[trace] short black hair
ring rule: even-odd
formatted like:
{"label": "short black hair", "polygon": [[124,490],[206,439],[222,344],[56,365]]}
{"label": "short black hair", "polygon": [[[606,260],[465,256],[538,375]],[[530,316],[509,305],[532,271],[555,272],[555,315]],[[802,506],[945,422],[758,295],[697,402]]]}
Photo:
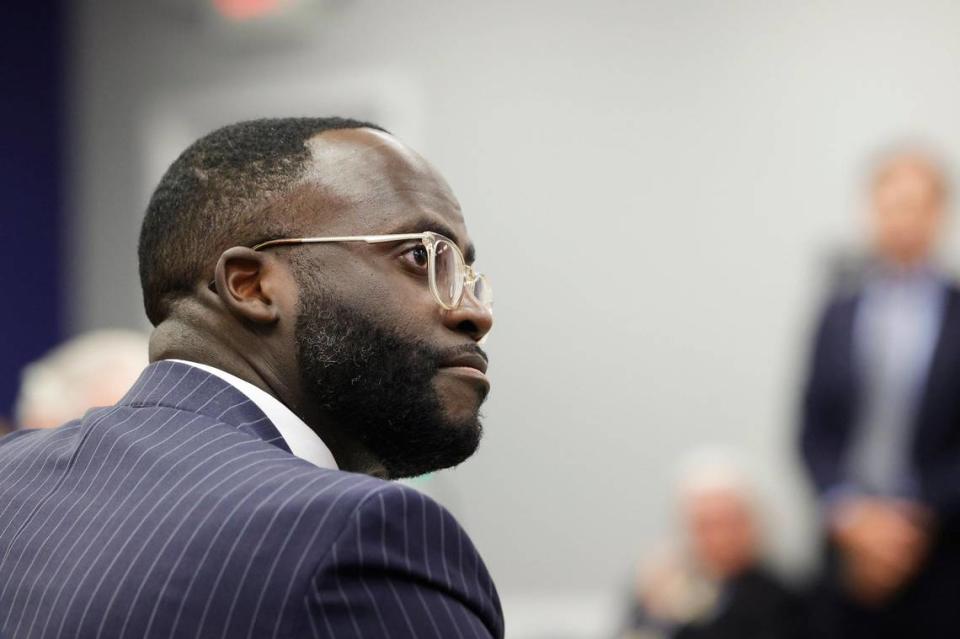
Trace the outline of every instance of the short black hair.
{"label": "short black hair", "polygon": [[306,141],[324,131],[337,129],[370,128],[386,131],[375,124],[346,118],[292,118],[251,120],[223,127],[197,140],[174,161],[161,179],[148,204],[139,239],[139,270],[146,314],[153,325],[157,325],[169,315],[173,302],[192,293],[199,282],[210,279],[217,260],[222,252],[231,246],[248,245],[288,232],[281,220],[271,219],[264,211],[266,205],[288,191],[301,177],[310,154]]}

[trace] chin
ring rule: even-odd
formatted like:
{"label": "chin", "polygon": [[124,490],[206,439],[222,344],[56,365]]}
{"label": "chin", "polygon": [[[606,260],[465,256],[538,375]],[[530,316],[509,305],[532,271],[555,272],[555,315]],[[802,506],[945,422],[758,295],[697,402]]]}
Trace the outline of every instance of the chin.
{"label": "chin", "polygon": [[479,410],[488,395],[489,387],[486,383],[479,383],[474,380],[464,380],[450,376],[438,375],[434,382],[434,388],[438,399],[446,415],[452,423],[461,424],[478,421]]}
{"label": "chin", "polygon": [[448,422],[441,427],[440,432],[433,433],[429,441],[416,442],[416,447],[403,450],[395,449],[392,454],[383,459],[389,479],[397,479],[414,477],[456,466],[465,461],[476,452],[482,437],[482,426],[478,417],[474,415],[472,419],[465,423]]}

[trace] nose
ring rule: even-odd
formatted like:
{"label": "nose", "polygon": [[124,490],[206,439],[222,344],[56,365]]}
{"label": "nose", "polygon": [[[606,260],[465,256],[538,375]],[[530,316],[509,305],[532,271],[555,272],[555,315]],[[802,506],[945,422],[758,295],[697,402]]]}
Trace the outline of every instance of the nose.
{"label": "nose", "polygon": [[463,298],[459,307],[455,309],[444,311],[444,324],[451,330],[467,335],[476,342],[480,342],[490,331],[493,325],[493,316],[491,311],[480,303],[469,289],[464,291]]}

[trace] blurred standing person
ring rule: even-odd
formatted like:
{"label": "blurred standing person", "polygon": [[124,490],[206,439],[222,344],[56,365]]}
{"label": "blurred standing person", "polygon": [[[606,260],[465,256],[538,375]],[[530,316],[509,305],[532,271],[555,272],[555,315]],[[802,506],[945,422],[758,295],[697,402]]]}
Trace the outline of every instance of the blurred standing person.
{"label": "blurred standing person", "polygon": [[136,380],[148,362],[149,337],[141,332],[117,329],[107,329],[81,334],[55,347],[41,358],[24,368],[15,407],[16,424],[22,429],[53,428],[81,416],[90,408],[114,405]]}
{"label": "blurred standing person", "polygon": [[935,249],[942,232],[949,197],[945,172],[933,158],[917,150],[904,150],[885,156],[875,169],[870,186],[870,226],[873,258],[855,289],[836,295],[823,310],[816,336],[802,407],[801,453],[818,495],[826,542],[825,583],[817,591],[819,636],[860,637],[956,637],[960,629],[960,609],[954,601],[960,590],[960,289],[934,262]]}
{"label": "blurred standing person", "polygon": [[634,602],[624,639],[785,639],[800,636],[797,629],[796,599],[766,565],[763,554],[762,528],[752,485],[741,469],[731,461],[711,455],[699,455],[687,464],[681,479],[678,498],[682,546],[657,556],[652,565],[639,571]]}

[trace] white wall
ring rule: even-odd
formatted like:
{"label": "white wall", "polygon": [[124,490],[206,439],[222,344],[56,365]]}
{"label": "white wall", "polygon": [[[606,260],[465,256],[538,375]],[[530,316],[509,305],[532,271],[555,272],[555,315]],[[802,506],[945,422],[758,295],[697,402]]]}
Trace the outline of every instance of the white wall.
{"label": "white wall", "polygon": [[[618,592],[638,551],[668,529],[669,484],[676,460],[687,448],[711,441],[732,444],[752,459],[772,504],[774,544],[789,561],[804,558],[808,527],[791,441],[799,357],[828,254],[857,237],[857,173],[870,150],[906,133],[937,139],[948,153],[960,149],[959,5],[952,3],[837,3],[428,0],[339,1],[323,19],[300,24],[287,43],[241,42],[190,24],[186,12],[150,2],[84,0],[76,8],[73,191],[75,196],[73,328],[142,323],[134,247],[141,213],[168,150],[155,141],[164,121],[187,137],[237,113],[331,114],[350,105],[382,116],[384,125],[410,140],[446,174],[464,205],[483,267],[497,285],[497,326],[489,344],[495,388],[486,410],[487,437],[476,459],[435,479],[431,488],[458,513],[483,552],[508,601],[546,593]],[[217,95],[247,95],[260,86],[267,95],[218,105]]]}

